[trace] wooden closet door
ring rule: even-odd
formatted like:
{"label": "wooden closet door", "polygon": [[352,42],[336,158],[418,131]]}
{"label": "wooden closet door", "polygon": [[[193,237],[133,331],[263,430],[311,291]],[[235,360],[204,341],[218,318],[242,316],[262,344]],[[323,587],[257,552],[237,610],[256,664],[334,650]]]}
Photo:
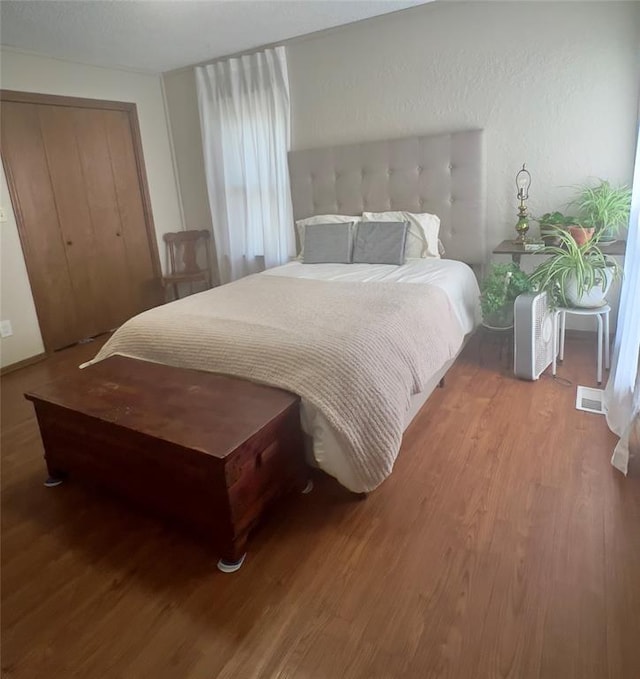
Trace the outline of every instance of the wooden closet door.
{"label": "wooden closet door", "polygon": [[2,101],[2,153],[19,224],[22,243],[46,349],[55,349],[115,328],[137,313],[159,303],[159,268],[149,209],[145,206],[144,181],[138,160],[130,110],[68,105]]}
{"label": "wooden closet door", "polygon": [[12,201],[17,219],[21,226],[20,235],[43,338],[48,349],[60,348],[76,341],[82,332],[68,266],[66,250],[58,216],[57,208],[42,138],[37,106],[10,102],[3,102],[0,113],[2,152],[8,183],[16,188]]}
{"label": "wooden closet door", "polygon": [[118,235],[124,242],[127,266],[131,279],[129,292],[133,306],[137,312],[159,304],[163,296],[160,286],[160,270],[157,261],[157,248],[150,249],[148,235],[144,228],[146,216],[144,203],[141,194],[141,186],[134,151],[135,145],[129,115],[122,111],[104,111],[106,137],[111,157],[113,184],[119,210],[120,228]]}
{"label": "wooden closet door", "polygon": [[[75,109],[53,106],[37,106],[41,129],[58,215],[58,221],[65,247],[65,252],[74,294],[74,299],[83,337],[91,337],[114,328],[108,295],[109,281],[105,280],[105,269],[100,248],[101,238],[93,224],[88,193],[80,158],[80,145],[75,132]],[[107,259],[111,258],[109,253],[104,253]]]}

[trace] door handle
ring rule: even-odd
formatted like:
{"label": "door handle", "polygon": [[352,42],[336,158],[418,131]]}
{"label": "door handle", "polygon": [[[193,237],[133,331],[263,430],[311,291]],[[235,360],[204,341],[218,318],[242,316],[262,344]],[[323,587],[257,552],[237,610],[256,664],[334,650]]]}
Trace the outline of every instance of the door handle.
{"label": "door handle", "polygon": [[121,234],[120,232],[116,232],[115,236],[116,235],[118,237],[122,236],[121,235]]}
{"label": "door handle", "polygon": [[67,240],[66,243],[67,245],[71,246],[73,244],[71,240]]}

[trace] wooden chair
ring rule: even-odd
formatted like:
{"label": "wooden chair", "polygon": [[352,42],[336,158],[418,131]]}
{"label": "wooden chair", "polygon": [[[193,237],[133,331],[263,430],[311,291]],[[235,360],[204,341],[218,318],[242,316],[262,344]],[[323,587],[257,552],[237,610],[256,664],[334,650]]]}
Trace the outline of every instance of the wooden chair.
{"label": "wooden chair", "polygon": [[[170,272],[162,280],[165,291],[169,286],[173,287],[174,298],[179,300],[179,285],[183,283],[189,283],[190,289],[190,294],[193,293],[193,283],[202,282],[206,285],[205,289],[213,287],[212,274],[213,270],[211,248],[211,235],[209,230],[188,230],[174,233],[165,233],[163,237],[168,251]],[[198,263],[198,251],[200,246],[204,246],[207,267],[201,268]]]}

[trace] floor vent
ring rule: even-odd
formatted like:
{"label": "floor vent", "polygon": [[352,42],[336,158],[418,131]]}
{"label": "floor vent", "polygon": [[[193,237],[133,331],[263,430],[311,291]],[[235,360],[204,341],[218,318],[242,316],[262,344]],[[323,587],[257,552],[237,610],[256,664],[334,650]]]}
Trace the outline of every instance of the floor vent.
{"label": "floor vent", "polygon": [[604,393],[602,389],[597,389],[581,386],[577,386],[576,409],[598,414],[606,414],[606,408],[604,402]]}

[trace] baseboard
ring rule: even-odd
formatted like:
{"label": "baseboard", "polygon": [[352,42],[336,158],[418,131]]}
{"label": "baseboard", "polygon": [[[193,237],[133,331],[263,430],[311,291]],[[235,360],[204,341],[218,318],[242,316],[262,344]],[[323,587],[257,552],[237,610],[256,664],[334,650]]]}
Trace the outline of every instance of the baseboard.
{"label": "baseboard", "polygon": [[3,376],[7,374],[39,362],[45,359],[47,356],[46,351],[36,355],[22,360],[12,364],[0,368],[0,376]]}

